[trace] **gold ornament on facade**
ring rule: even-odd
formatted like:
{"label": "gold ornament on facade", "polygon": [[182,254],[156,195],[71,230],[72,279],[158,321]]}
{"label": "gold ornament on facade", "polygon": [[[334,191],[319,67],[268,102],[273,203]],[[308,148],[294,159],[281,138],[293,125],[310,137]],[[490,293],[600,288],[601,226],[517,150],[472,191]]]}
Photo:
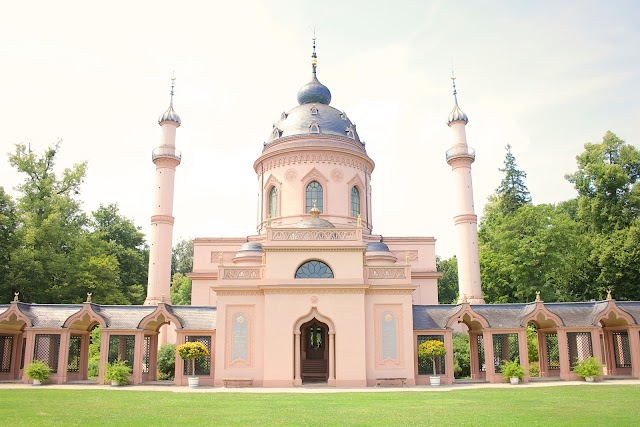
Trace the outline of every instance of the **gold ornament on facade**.
{"label": "gold ornament on facade", "polygon": [[406,251],[405,258],[405,265],[408,266],[410,265],[410,258],[411,256],[409,251]]}
{"label": "gold ornament on facade", "polygon": [[361,214],[358,214],[357,219],[357,226],[358,228],[362,228],[362,221]]}
{"label": "gold ornament on facade", "polygon": [[14,293],[14,297],[13,301],[15,302],[19,302],[19,292],[17,291],[15,292]]}
{"label": "gold ornament on facade", "polygon": [[86,302],[90,303],[91,302],[92,294],[93,293],[87,293],[87,297]]}
{"label": "gold ornament on facade", "polygon": [[536,299],[534,299],[538,302],[541,301],[540,292],[541,291],[536,291]]}
{"label": "gold ornament on facade", "polygon": [[221,268],[224,264],[223,252],[219,252],[218,263],[218,264]]}

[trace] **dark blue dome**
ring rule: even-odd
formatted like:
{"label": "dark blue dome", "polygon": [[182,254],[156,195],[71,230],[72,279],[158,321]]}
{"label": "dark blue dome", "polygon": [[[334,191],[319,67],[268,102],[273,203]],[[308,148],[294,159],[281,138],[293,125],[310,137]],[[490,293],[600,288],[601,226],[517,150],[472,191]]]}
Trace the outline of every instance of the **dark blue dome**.
{"label": "dark blue dome", "polygon": [[328,88],[319,82],[317,78],[314,74],[310,82],[303,86],[298,93],[297,98],[300,105],[311,103],[317,103],[329,105],[331,100],[331,94]]}
{"label": "dark blue dome", "polygon": [[243,244],[242,244],[238,252],[262,252],[263,248],[261,243],[255,242],[247,242]]}
{"label": "dark blue dome", "polygon": [[366,249],[367,252],[389,252],[389,249],[387,245],[381,242],[374,242],[367,244]]}

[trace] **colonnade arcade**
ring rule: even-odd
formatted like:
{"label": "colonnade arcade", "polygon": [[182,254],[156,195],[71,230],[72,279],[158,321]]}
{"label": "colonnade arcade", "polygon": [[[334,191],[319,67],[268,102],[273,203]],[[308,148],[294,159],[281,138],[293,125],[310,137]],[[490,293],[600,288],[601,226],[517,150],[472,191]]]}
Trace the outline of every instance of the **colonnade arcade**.
{"label": "colonnade arcade", "polygon": [[[539,300],[528,304],[472,305],[465,303],[454,306],[414,306],[414,342],[416,354],[418,345],[427,339],[437,339],[444,342],[447,353],[435,365],[443,383],[454,383],[454,331],[468,333],[470,361],[470,379],[491,382],[504,382],[500,367],[503,361],[518,359],[525,370],[525,381],[531,381],[527,336],[528,325],[533,326],[537,339],[540,379],[579,380],[573,369],[579,360],[592,356],[604,364],[603,377],[640,377],[640,302],[619,302],[609,299],[601,302],[570,303],[545,303]],[[432,369],[431,364],[416,355],[416,384],[428,384]]]}
{"label": "colonnade arcade", "polygon": [[[131,369],[131,384],[138,384],[157,380],[158,337],[161,328],[168,328],[179,344],[188,341],[201,341],[209,348],[211,356],[198,367],[202,385],[213,384],[213,345],[215,341],[215,307],[175,307],[160,302],[157,306],[102,306],[90,302],[74,305],[25,304],[17,301],[0,307],[0,380],[29,382],[23,368],[35,360],[42,360],[52,369],[50,382],[57,384],[88,380],[89,350],[92,329],[100,327],[100,356],[97,383],[103,383],[106,365],[118,359],[124,360]],[[176,358],[175,384],[187,384],[184,362],[180,358]]]}

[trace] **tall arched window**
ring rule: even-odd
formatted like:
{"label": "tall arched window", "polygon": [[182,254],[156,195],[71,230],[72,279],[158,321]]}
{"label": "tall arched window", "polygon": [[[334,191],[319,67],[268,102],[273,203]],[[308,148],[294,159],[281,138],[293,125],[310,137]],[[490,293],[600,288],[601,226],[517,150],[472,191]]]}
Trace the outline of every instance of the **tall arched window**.
{"label": "tall arched window", "polygon": [[273,187],[272,187],[269,193],[269,207],[268,211],[270,216],[273,218],[277,216],[278,216],[278,192],[275,186]]}
{"label": "tall arched window", "polygon": [[351,216],[356,217],[360,214],[360,196],[358,188],[355,186],[353,186],[351,192]]}
{"label": "tall arched window", "polygon": [[313,181],[309,183],[306,189],[306,211],[307,213],[312,209],[315,199],[317,209],[321,212],[323,212],[323,188],[317,181]]}
{"label": "tall arched window", "polygon": [[333,273],[331,269],[328,265],[321,261],[317,260],[310,260],[301,265],[296,271],[295,278],[332,278],[334,277]]}

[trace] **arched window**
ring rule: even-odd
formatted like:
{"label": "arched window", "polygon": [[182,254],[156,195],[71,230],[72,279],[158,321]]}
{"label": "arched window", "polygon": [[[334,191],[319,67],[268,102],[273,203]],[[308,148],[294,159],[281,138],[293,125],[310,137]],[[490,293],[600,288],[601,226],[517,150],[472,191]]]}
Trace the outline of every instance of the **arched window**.
{"label": "arched window", "polygon": [[306,262],[299,267],[296,272],[295,278],[332,278],[334,277],[333,273],[331,269],[328,265],[321,261],[317,260],[312,260]]}
{"label": "arched window", "polygon": [[312,209],[315,199],[316,206],[319,211],[323,213],[323,188],[317,181],[313,181],[309,183],[306,189],[306,211],[307,213]]}
{"label": "arched window", "polygon": [[353,217],[357,217],[360,213],[360,196],[358,188],[355,186],[353,186],[351,192],[351,216]]}
{"label": "arched window", "polygon": [[278,192],[276,186],[272,187],[269,193],[269,207],[268,211],[270,216],[273,218],[277,216],[278,216]]}
{"label": "arched window", "polygon": [[309,132],[313,134],[319,134],[320,132],[320,128],[318,124],[314,122],[309,127]]}

